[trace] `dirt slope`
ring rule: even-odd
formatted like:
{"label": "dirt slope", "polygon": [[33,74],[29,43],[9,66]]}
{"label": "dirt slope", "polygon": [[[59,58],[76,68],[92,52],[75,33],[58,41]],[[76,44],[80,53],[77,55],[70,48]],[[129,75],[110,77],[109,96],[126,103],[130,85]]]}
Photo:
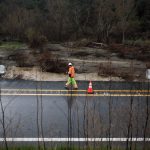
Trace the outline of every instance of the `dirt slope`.
{"label": "dirt slope", "polygon": [[[19,78],[35,80],[52,81],[64,81],[68,78],[65,73],[66,67],[68,62],[72,62],[74,64],[77,73],[76,78],[78,80],[113,80],[118,81],[127,80],[142,81],[146,81],[145,75],[146,69],[146,64],[142,61],[131,59],[126,59],[120,58],[118,52],[113,52],[99,48],[81,47],[79,48],[67,47],[62,44],[49,44],[46,48],[49,53],[53,56],[59,58],[59,62],[64,61],[66,65],[65,67],[63,63],[63,65],[59,67],[65,68],[61,73],[49,72],[42,72],[39,66],[39,59],[37,59],[42,53],[35,53],[27,47],[11,52],[11,54],[7,52],[0,50],[1,63],[7,64],[7,72],[4,78]],[[18,62],[21,63],[18,66]]]}

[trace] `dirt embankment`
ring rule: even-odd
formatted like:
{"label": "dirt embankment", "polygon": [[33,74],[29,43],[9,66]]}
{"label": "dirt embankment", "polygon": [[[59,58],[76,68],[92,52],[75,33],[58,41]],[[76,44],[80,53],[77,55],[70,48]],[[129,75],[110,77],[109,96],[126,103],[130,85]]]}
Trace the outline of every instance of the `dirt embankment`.
{"label": "dirt embankment", "polygon": [[80,47],[76,48],[72,47],[69,47],[65,45],[57,44],[50,44],[45,48],[44,52],[37,51],[31,50],[27,47],[20,49],[14,51],[10,53],[2,51],[0,51],[0,55],[2,59],[1,59],[3,64],[6,64],[7,68],[7,71],[4,77],[11,79],[19,78],[28,80],[55,81],[67,81],[67,75],[65,74],[67,70],[67,63],[72,62],[76,69],[76,79],[79,80],[110,81],[108,80],[116,81],[121,81],[125,80],[132,81],[146,81],[145,73],[147,66],[146,67],[147,62],[139,61],[141,60],[120,57],[118,50],[114,51],[106,49],[101,49],[101,47]]}
{"label": "dirt embankment", "polygon": [[[42,72],[40,68],[38,67],[34,67],[30,68],[26,67],[20,67],[12,66],[7,68],[7,72],[4,77],[4,78],[11,79],[23,79],[27,80],[44,81],[67,81],[68,76],[66,75],[68,74],[60,73],[56,73]],[[78,80],[84,80],[101,81],[111,81],[109,80],[118,81],[125,81],[119,77],[108,77],[100,76],[96,73],[79,73],[81,74],[76,73],[76,77],[74,77]]]}

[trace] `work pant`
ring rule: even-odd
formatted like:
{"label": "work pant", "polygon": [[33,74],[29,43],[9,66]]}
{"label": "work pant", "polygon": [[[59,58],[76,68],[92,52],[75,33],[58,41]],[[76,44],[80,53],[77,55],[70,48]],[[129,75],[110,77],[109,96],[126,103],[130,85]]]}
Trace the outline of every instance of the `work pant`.
{"label": "work pant", "polygon": [[74,87],[74,88],[78,88],[77,84],[74,78],[69,77],[67,82],[66,85],[68,87],[70,85]]}

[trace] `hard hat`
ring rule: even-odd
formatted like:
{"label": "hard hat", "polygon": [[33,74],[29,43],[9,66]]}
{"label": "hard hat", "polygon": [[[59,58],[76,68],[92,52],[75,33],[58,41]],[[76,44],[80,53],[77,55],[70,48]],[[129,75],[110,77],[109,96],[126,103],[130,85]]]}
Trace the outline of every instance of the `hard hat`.
{"label": "hard hat", "polygon": [[72,63],[68,63],[68,66],[72,66]]}

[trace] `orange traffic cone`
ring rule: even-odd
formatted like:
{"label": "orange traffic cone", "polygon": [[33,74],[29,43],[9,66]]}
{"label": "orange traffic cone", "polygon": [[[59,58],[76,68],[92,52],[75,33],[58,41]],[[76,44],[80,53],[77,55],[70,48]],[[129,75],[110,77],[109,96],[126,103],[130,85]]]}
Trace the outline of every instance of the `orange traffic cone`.
{"label": "orange traffic cone", "polygon": [[88,94],[93,94],[94,92],[92,88],[92,82],[90,80],[89,84],[88,91],[87,89]]}

